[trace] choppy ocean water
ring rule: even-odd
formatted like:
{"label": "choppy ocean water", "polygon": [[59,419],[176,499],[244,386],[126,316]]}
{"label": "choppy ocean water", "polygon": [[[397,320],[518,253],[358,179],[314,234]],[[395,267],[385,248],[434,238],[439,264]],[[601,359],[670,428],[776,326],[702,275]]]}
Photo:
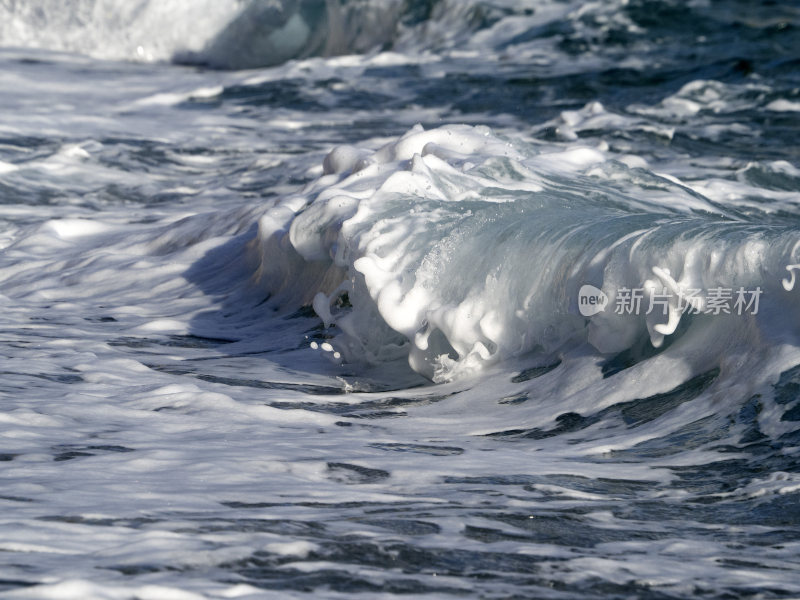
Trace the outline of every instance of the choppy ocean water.
{"label": "choppy ocean water", "polygon": [[0,598],[148,599],[295,598],[800,598],[800,279],[800,10],[791,2],[562,1],[156,2],[0,2]]}

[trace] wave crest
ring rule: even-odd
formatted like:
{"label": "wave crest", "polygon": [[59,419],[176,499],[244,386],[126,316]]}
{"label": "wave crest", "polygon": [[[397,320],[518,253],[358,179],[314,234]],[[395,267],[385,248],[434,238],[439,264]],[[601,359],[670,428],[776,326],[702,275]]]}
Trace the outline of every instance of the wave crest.
{"label": "wave crest", "polygon": [[[405,354],[414,369],[437,381],[449,380],[526,352],[556,353],[589,342],[599,354],[613,354],[634,348],[644,336],[655,349],[683,338],[686,352],[713,355],[720,341],[745,344],[784,334],[777,322],[798,323],[800,313],[782,283],[786,264],[796,264],[800,248],[796,230],[745,224],[711,202],[673,182],[607,160],[602,152],[587,147],[551,153],[504,140],[482,127],[451,126],[425,131],[419,126],[375,152],[341,146],[326,157],[324,174],[299,195],[287,198],[262,217],[252,249],[260,266],[255,278],[282,305],[312,304],[318,315],[339,332],[332,344],[348,361],[378,362]],[[608,296],[608,309],[586,317],[579,305],[579,292],[587,283]],[[707,294],[726,289],[729,299],[726,310],[708,310],[706,304],[678,304],[693,292]],[[641,291],[637,309],[618,310],[625,289]],[[747,294],[749,306],[733,304],[737,290]],[[761,308],[751,305],[756,289]]]}
{"label": "wave crest", "polygon": [[293,58],[361,52],[391,41],[405,3],[400,0],[381,2],[362,0],[342,4],[337,0],[152,0],[134,3],[117,0],[35,0],[31,2],[13,2],[0,4],[0,44],[80,53],[103,59],[161,61],[202,64],[217,68],[252,68],[279,64]]}

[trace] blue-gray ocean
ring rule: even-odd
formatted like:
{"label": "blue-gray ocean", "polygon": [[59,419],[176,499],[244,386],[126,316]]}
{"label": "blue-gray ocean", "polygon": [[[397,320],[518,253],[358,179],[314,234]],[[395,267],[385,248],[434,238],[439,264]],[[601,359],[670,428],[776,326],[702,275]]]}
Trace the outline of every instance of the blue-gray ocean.
{"label": "blue-gray ocean", "polygon": [[782,0],[0,0],[0,598],[44,600],[400,599],[798,599],[800,587],[800,6]]}

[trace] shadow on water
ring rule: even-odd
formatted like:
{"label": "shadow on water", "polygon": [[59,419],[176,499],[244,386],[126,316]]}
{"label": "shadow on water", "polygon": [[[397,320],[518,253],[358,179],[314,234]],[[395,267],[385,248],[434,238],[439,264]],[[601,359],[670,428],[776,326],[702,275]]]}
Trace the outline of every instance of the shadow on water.
{"label": "shadow on water", "polygon": [[[328,353],[316,349],[337,334],[335,325],[326,328],[311,306],[281,305],[255,277],[260,262],[250,247],[256,242],[257,224],[253,225],[221,245],[210,250],[184,273],[184,277],[211,299],[214,308],[197,314],[189,323],[189,336],[172,336],[160,345],[202,348],[210,351],[211,356],[169,365],[149,365],[155,369],[193,377],[209,382],[238,387],[291,390],[316,395],[334,395],[357,391],[388,391],[429,385],[428,381],[412,371],[404,360],[378,367],[356,364],[345,364],[329,358]],[[239,362],[232,371],[230,359],[225,362],[226,368],[218,373],[213,370],[221,360],[234,358]],[[399,399],[393,406],[406,404]],[[283,402],[278,408],[288,408]]]}

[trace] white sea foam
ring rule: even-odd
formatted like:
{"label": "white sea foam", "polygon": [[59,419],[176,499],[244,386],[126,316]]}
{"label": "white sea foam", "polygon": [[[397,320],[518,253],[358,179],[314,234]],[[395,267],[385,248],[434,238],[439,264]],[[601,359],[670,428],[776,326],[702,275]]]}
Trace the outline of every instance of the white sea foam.
{"label": "white sea foam", "polygon": [[775,100],[769,103],[766,107],[769,110],[779,112],[800,112],[800,102],[793,102],[788,100],[781,99]]}
{"label": "white sea foam", "polygon": [[402,3],[395,0],[388,2],[362,2],[359,7],[323,0],[238,0],[191,2],[180,0],[142,2],[134,5],[116,0],[72,0],[66,4],[49,0],[37,0],[33,2],[3,4],[0,8],[0,43],[5,46],[29,47],[82,53],[105,59],[148,61],[172,61],[202,63],[225,68],[247,68],[284,63],[288,59],[318,54],[342,54],[366,50],[392,39]]}
{"label": "white sea foam", "polygon": [[[711,204],[667,183],[664,194],[649,193],[647,203],[631,199],[637,175],[618,165],[609,171],[604,153],[588,148],[548,154],[510,143],[481,128],[449,127],[427,131],[418,128],[373,153],[346,147],[333,150],[325,160],[325,174],[300,195],[281,202],[262,219],[252,250],[259,263],[256,281],[289,307],[311,302],[327,324],[335,324],[345,334],[334,343],[349,361],[379,361],[389,346],[408,353],[411,366],[436,380],[445,380],[535,349],[553,352],[586,337],[601,353],[620,352],[634,344],[645,328],[655,348],[677,330],[685,310],[683,297],[714,289],[763,292],[767,325],[776,310],[794,312],[792,299],[778,285],[784,265],[794,263],[799,241],[793,230],[755,232],[743,239],[737,232],[742,228]],[[611,308],[586,321],[576,312],[578,290],[583,283],[592,283],[611,299]],[[640,314],[629,316],[618,310],[623,289],[642,290]],[[717,327],[759,327],[760,316],[741,313],[734,319],[718,314]],[[653,297],[670,292],[670,307],[653,311]],[[334,312],[331,307],[345,292],[353,308]],[[556,190],[556,182],[570,176],[576,188]],[[583,225],[566,216],[579,207],[585,216]],[[635,215],[646,206],[654,217],[643,220]],[[613,184],[621,179],[627,184],[624,196]],[[689,222],[686,215],[700,211],[708,213]],[[591,190],[597,201],[586,200],[583,190]],[[702,313],[709,308],[700,302],[692,307]],[[537,255],[535,268],[528,261]]]}

